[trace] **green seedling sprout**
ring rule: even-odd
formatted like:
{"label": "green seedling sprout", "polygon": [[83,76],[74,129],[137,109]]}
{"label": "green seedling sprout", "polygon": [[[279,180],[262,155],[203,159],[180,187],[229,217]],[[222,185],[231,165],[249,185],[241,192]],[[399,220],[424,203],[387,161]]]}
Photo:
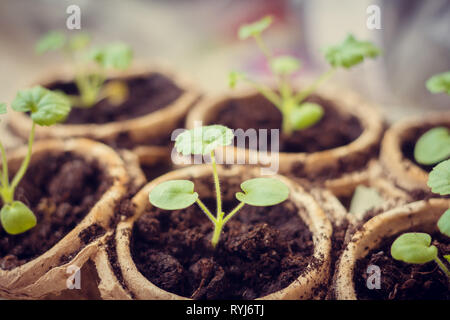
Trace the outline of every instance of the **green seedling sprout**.
{"label": "green seedling sprout", "polygon": [[[450,129],[443,127],[437,127],[429,130],[420,137],[417,142],[414,149],[414,157],[417,162],[424,165],[433,165],[449,158],[450,156]],[[427,80],[426,85],[427,89],[432,93],[446,93],[450,96],[450,70],[433,76]]]}
{"label": "green seedling sprout", "polygon": [[[11,106],[13,110],[20,112],[28,112],[32,120],[32,125],[28,140],[28,146],[27,153],[13,179],[10,181],[9,176],[7,159],[5,149],[0,140],[0,149],[2,160],[2,171],[0,181],[0,195],[2,199],[3,206],[0,212],[0,221],[3,228],[7,233],[14,235],[22,233],[32,228],[36,225],[36,218],[32,211],[21,201],[14,200],[14,194],[16,189],[26,172],[30,162],[31,157],[36,125],[45,126],[49,126],[64,120],[70,111],[70,104],[66,97],[41,87],[37,86],[27,90],[19,91]],[[6,104],[2,103],[0,106],[0,113],[6,113]]]}
{"label": "green seedling sprout", "polygon": [[[36,45],[36,53],[41,54],[50,51],[55,51],[60,50],[66,55],[74,66],[75,72],[75,83],[78,89],[79,95],[70,95],[69,97],[72,104],[77,107],[87,108],[91,107],[101,100],[106,99],[113,105],[119,105],[125,101],[128,95],[128,88],[124,82],[116,80],[105,83],[106,79],[106,72],[110,69],[123,70],[129,67],[132,59],[132,51],[130,47],[123,43],[113,43],[100,47],[90,48],[91,37],[83,32],[68,39],[63,33],[52,31],[43,37]],[[92,69],[92,62],[96,66]]]}
{"label": "green seedling sprout", "polygon": [[271,16],[267,16],[256,22],[242,26],[239,30],[238,35],[240,39],[253,38],[266,58],[272,73],[275,77],[277,81],[277,91],[273,90],[269,87],[250,79],[246,74],[242,72],[234,71],[229,74],[229,87],[234,88],[238,81],[242,80],[250,84],[279,109],[283,117],[282,126],[282,132],[287,135],[291,135],[293,131],[305,129],[317,123],[322,117],[324,112],[322,107],[318,103],[304,102],[318,87],[332,76],[338,68],[348,69],[362,62],[367,58],[375,58],[380,54],[380,50],[373,44],[367,41],[359,41],[352,35],[348,35],[346,39],[340,44],[330,47],[325,50],[325,57],[331,68],[320,76],[311,84],[299,92],[295,92],[290,80],[294,73],[298,71],[301,67],[301,61],[290,55],[274,56],[272,52],[262,39],[262,32],[268,28],[272,22]]}
{"label": "green seedling sprout", "polygon": [[[434,260],[446,275],[450,282],[450,272],[443,262],[439,259],[437,246],[431,245],[431,235],[424,233],[406,233],[403,234],[395,240],[391,247],[391,254],[394,259],[413,264],[423,264]],[[432,192],[442,195],[446,195],[450,194],[450,160],[446,160],[435,166],[431,173],[429,174],[428,185],[432,190]],[[440,232],[450,238],[450,209],[447,209],[443,214],[438,221],[437,226]],[[445,255],[444,257],[450,264],[450,255]]]}
{"label": "green seedling sprout", "polygon": [[222,209],[222,205],[220,185],[215,156],[215,149],[228,145],[233,141],[233,134],[232,130],[224,126],[218,125],[209,125],[211,126],[198,127],[184,132],[179,135],[176,140],[175,147],[179,153],[185,156],[194,155],[210,155],[216,195],[217,210],[215,217],[199,198],[197,193],[194,190],[194,183],[188,180],[175,180],[164,182],[156,186],[149,194],[149,201],[154,206],[166,210],[177,210],[186,208],[196,203],[214,225],[214,230],[211,242],[212,246],[215,248],[219,242],[220,236],[224,225],[246,204],[254,206],[270,206],[278,204],[287,199],[289,194],[289,190],[287,186],[279,180],[272,178],[258,178],[247,180],[240,185],[243,192],[236,193],[236,197],[240,202],[233,210],[226,215]]}

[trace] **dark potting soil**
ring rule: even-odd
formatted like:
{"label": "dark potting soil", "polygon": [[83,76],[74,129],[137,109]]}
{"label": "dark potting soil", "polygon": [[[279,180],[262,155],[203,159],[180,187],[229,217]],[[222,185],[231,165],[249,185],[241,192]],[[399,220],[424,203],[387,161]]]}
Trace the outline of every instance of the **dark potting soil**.
{"label": "dark potting soil", "polygon": [[401,143],[401,149],[404,157],[427,172],[429,172],[433,169],[434,165],[422,165],[416,162],[414,155],[414,149],[417,142],[422,135],[429,130],[435,127],[441,126],[446,127],[450,129],[449,121],[443,121],[443,123],[436,125],[432,126],[428,124],[424,124],[423,126],[414,128],[409,131],[404,139]]}
{"label": "dark potting soil", "polygon": [[[358,299],[395,300],[450,300],[450,290],[448,278],[446,276],[434,261],[420,265],[409,264],[396,260],[391,257],[390,250],[391,245],[398,235],[389,239],[382,244],[379,249],[373,250],[363,259],[357,261],[355,268],[354,281]],[[375,265],[381,268],[381,284],[380,289],[368,289],[366,283],[369,275],[366,272],[368,265]],[[446,261],[442,256],[450,253],[450,240],[440,233],[432,234],[433,244],[438,247],[441,261]]]}
{"label": "dark potting soil", "polygon": [[[112,181],[96,161],[88,162],[75,154],[67,153],[56,155],[51,154],[31,164],[24,177],[16,190],[15,199],[23,202],[33,211],[37,219],[37,225],[29,231],[19,235],[9,235],[0,226],[0,268],[6,270],[12,269],[34,259],[51,248],[77,225],[85,216],[111,185]],[[79,234],[81,241],[86,243],[105,232],[100,226],[94,225]]]}
{"label": "dark potting soil", "polygon": [[[129,97],[123,104],[116,106],[110,104],[107,99],[102,100],[91,108],[73,108],[65,122],[67,124],[84,124],[91,123],[100,124],[131,119],[146,115],[165,107],[180,97],[183,91],[173,83],[170,79],[159,73],[151,73],[147,75],[126,78],[126,82],[129,92]],[[79,93],[74,82],[55,82],[48,86],[49,89],[62,91],[67,94],[75,95]],[[122,80],[120,79],[110,79],[113,80]]]}
{"label": "dark potting soil", "polygon": [[[358,119],[354,116],[339,112],[332,101],[321,98],[317,96],[312,96],[307,99],[308,102],[314,102],[319,104],[323,107],[325,112],[323,118],[316,124],[308,129],[296,131],[289,137],[280,133],[280,152],[292,152],[296,153],[303,152],[311,153],[335,148],[349,144],[360,136],[363,129]],[[233,99],[226,102],[226,106],[220,110],[216,119],[212,122],[228,126],[233,129],[243,129],[244,131],[249,129],[280,129],[282,124],[282,116],[279,110],[269,101],[261,95],[256,95],[251,97],[243,99]],[[268,132],[268,148],[270,148],[271,137],[270,130]],[[248,142],[245,147],[249,147]]]}
{"label": "dark potting soil", "polygon": [[170,159],[166,160],[168,161],[160,162],[156,163],[152,165],[149,165],[141,164],[141,168],[147,180],[147,181],[151,181],[156,178],[172,170],[172,163]]}
{"label": "dark potting soil", "polygon": [[[267,295],[286,287],[302,274],[308,271],[308,265],[313,267],[320,263],[312,256],[314,248],[311,232],[296,212],[306,209],[296,208],[290,201],[271,207],[254,207],[246,206],[224,227],[220,242],[214,251],[210,245],[213,229],[213,225],[198,207],[192,206],[184,210],[168,211],[153,208],[144,213],[136,222],[132,233],[131,250],[133,258],[139,271],[154,284],[165,290],[179,295],[196,299],[252,299]],[[223,199],[231,199],[238,189],[239,183],[236,178],[236,182],[224,181],[221,188],[229,193]],[[236,205],[237,201],[224,201],[224,209],[227,213]],[[202,199],[209,208],[215,209],[215,198]],[[204,179],[203,186],[213,191],[213,183]],[[197,186],[202,182],[197,178],[196,190],[202,195]]]}

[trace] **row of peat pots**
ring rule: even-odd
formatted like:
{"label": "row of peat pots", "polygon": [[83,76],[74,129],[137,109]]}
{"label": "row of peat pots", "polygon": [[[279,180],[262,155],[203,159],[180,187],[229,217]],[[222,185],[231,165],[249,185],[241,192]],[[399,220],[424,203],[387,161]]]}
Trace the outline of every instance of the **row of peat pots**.
{"label": "row of peat pots", "polygon": [[[447,238],[439,233],[435,223],[450,206],[450,199],[431,192],[427,184],[430,167],[418,165],[413,158],[414,144],[430,128],[441,126],[450,128],[450,113],[435,114],[396,123],[388,129],[378,109],[353,93],[326,85],[321,86],[309,99],[322,105],[325,111],[323,118],[315,125],[288,136],[280,135],[278,173],[274,177],[288,187],[289,199],[277,205],[264,207],[246,205],[224,228],[219,244],[213,250],[210,241],[214,227],[198,207],[169,211],[157,208],[149,202],[149,193],[162,182],[173,180],[192,180],[195,190],[210,209],[216,206],[213,174],[209,164],[174,165],[171,158],[173,143],[171,135],[175,128],[193,128],[198,120],[204,125],[219,124],[235,129],[280,129],[282,116],[273,105],[255,91],[231,92],[228,96],[214,97],[201,96],[198,90],[182,77],[164,69],[150,68],[133,71],[119,77],[127,83],[130,91],[128,100],[117,106],[101,101],[90,110],[73,109],[64,123],[49,127],[38,127],[29,168],[15,193],[15,198],[27,204],[37,218],[37,226],[24,233],[15,236],[0,230],[0,296],[5,298],[36,299],[68,298],[105,299],[384,299],[450,298],[449,281],[437,263],[410,264],[396,260],[391,256],[390,247],[395,238],[406,232],[428,232],[441,256],[450,252],[450,244]],[[218,165],[224,212],[238,204],[235,196],[244,180],[260,177],[262,163],[250,165]],[[31,118],[25,113],[14,113],[7,122],[10,130],[25,139],[30,134]],[[75,88],[70,74],[55,74],[50,78],[38,81],[39,85],[71,93]],[[24,147],[8,152],[8,171],[17,172],[28,150]],[[227,146],[217,152],[233,149],[236,160],[259,159],[257,150]]]}

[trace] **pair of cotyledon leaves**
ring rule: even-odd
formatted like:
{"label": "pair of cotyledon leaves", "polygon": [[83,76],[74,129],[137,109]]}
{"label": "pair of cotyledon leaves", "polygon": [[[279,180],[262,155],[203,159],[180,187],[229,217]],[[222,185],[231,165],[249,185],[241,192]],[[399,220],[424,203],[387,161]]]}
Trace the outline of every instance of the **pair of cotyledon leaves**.
{"label": "pair of cotyledon leaves", "polygon": [[[87,58],[94,61],[104,68],[107,69],[125,69],[130,65],[133,54],[131,49],[128,45],[118,42],[105,45],[105,46],[94,48],[87,53]],[[78,34],[69,39],[67,39],[63,33],[57,31],[53,31],[44,36],[36,45],[36,50],[39,54],[49,51],[59,50],[67,46],[67,49],[73,52],[85,49],[89,44],[91,39],[89,35],[85,33]]]}
{"label": "pair of cotyledon leaves", "polygon": [[[232,130],[224,126],[218,125],[210,125],[212,126],[198,127],[185,131],[177,137],[175,145],[177,151],[185,155],[191,155],[200,154],[205,155],[209,154],[218,147],[229,145],[234,137]],[[236,193],[236,198],[241,202],[255,206],[268,206],[277,204],[287,199],[289,191],[286,185],[277,179],[269,178],[257,178],[242,182],[241,187],[244,192],[240,192]],[[194,190],[194,183],[187,180],[171,180],[158,185],[150,192],[150,202],[157,207],[168,210],[174,210],[186,208],[194,203],[198,199],[198,195]]]}

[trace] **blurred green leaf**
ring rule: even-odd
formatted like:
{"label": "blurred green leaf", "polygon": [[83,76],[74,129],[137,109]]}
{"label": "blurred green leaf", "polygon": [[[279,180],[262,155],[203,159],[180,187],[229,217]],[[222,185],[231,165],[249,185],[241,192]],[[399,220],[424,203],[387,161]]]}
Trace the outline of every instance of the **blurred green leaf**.
{"label": "blurred green leaf", "polygon": [[282,56],[279,56],[272,59],[270,66],[273,72],[277,74],[285,75],[289,75],[299,70],[301,63],[298,59],[292,56],[286,55]]}
{"label": "blurred green leaf", "polygon": [[128,68],[131,62],[133,55],[131,48],[127,44],[123,43],[113,43],[100,48],[93,49],[90,55],[92,59],[104,68],[109,69],[109,68],[116,69],[124,69]]}
{"label": "blurred green leaf", "polygon": [[80,33],[75,35],[71,38],[69,42],[69,46],[70,50],[74,51],[78,51],[86,49],[89,45],[91,41],[91,36],[87,33]]}
{"label": "blurred green leaf", "polygon": [[432,93],[439,93],[444,92],[450,95],[450,71],[448,71],[443,73],[437,74],[433,76],[427,80],[426,85],[427,89]]}
{"label": "blurred green leaf", "polygon": [[261,19],[255,22],[241,26],[238,32],[238,35],[239,39],[246,39],[252,36],[253,36],[257,35],[261,33],[271,25],[272,21],[272,17],[270,16],[266,16]]}
{"label": "blurred green leaf", "polygon": [[449,209],[444,212],[444,213],[440,218],[438,221],[437,225],[441,233],[449,237],[450,237],[450,209]]}
{"label": "blurred green leaf", "polygon": [[360,41],[356,39],[353,35],[348,35],[344,42],[338,45],[326,49],[325,53],[325,57],[328,62],[334,67],[350,68],[364,61],[365,58],[375,58],[380,54],[380,50],[372,43],[368,41]]}
{"label": "blurred green leaf", "polygon": [[323,108],[319,105],[315,103],[305,102],[293,108],[290,114],[290,120],[292,127],[296,130],[300,130],[308,128],[319,122],[322,117],[324,113]]}
{"label": "blurred green leaf", "polygon": [[441,161],[445,160],[450,157],[450,129],[443,127],[438,127],[429,130],[419,138],[415,146],[414,153],[415,160],[420,164],[429,165],[435,164]]}
{"label": "blurred green leaf", "polygon": [[37,42],[35,50],[39,54],[46,53],[44,52],[51,51],[60,49],[64,46],[66,42],[66,38],[62,32],[56,31],[51,31],[45,35]]}

